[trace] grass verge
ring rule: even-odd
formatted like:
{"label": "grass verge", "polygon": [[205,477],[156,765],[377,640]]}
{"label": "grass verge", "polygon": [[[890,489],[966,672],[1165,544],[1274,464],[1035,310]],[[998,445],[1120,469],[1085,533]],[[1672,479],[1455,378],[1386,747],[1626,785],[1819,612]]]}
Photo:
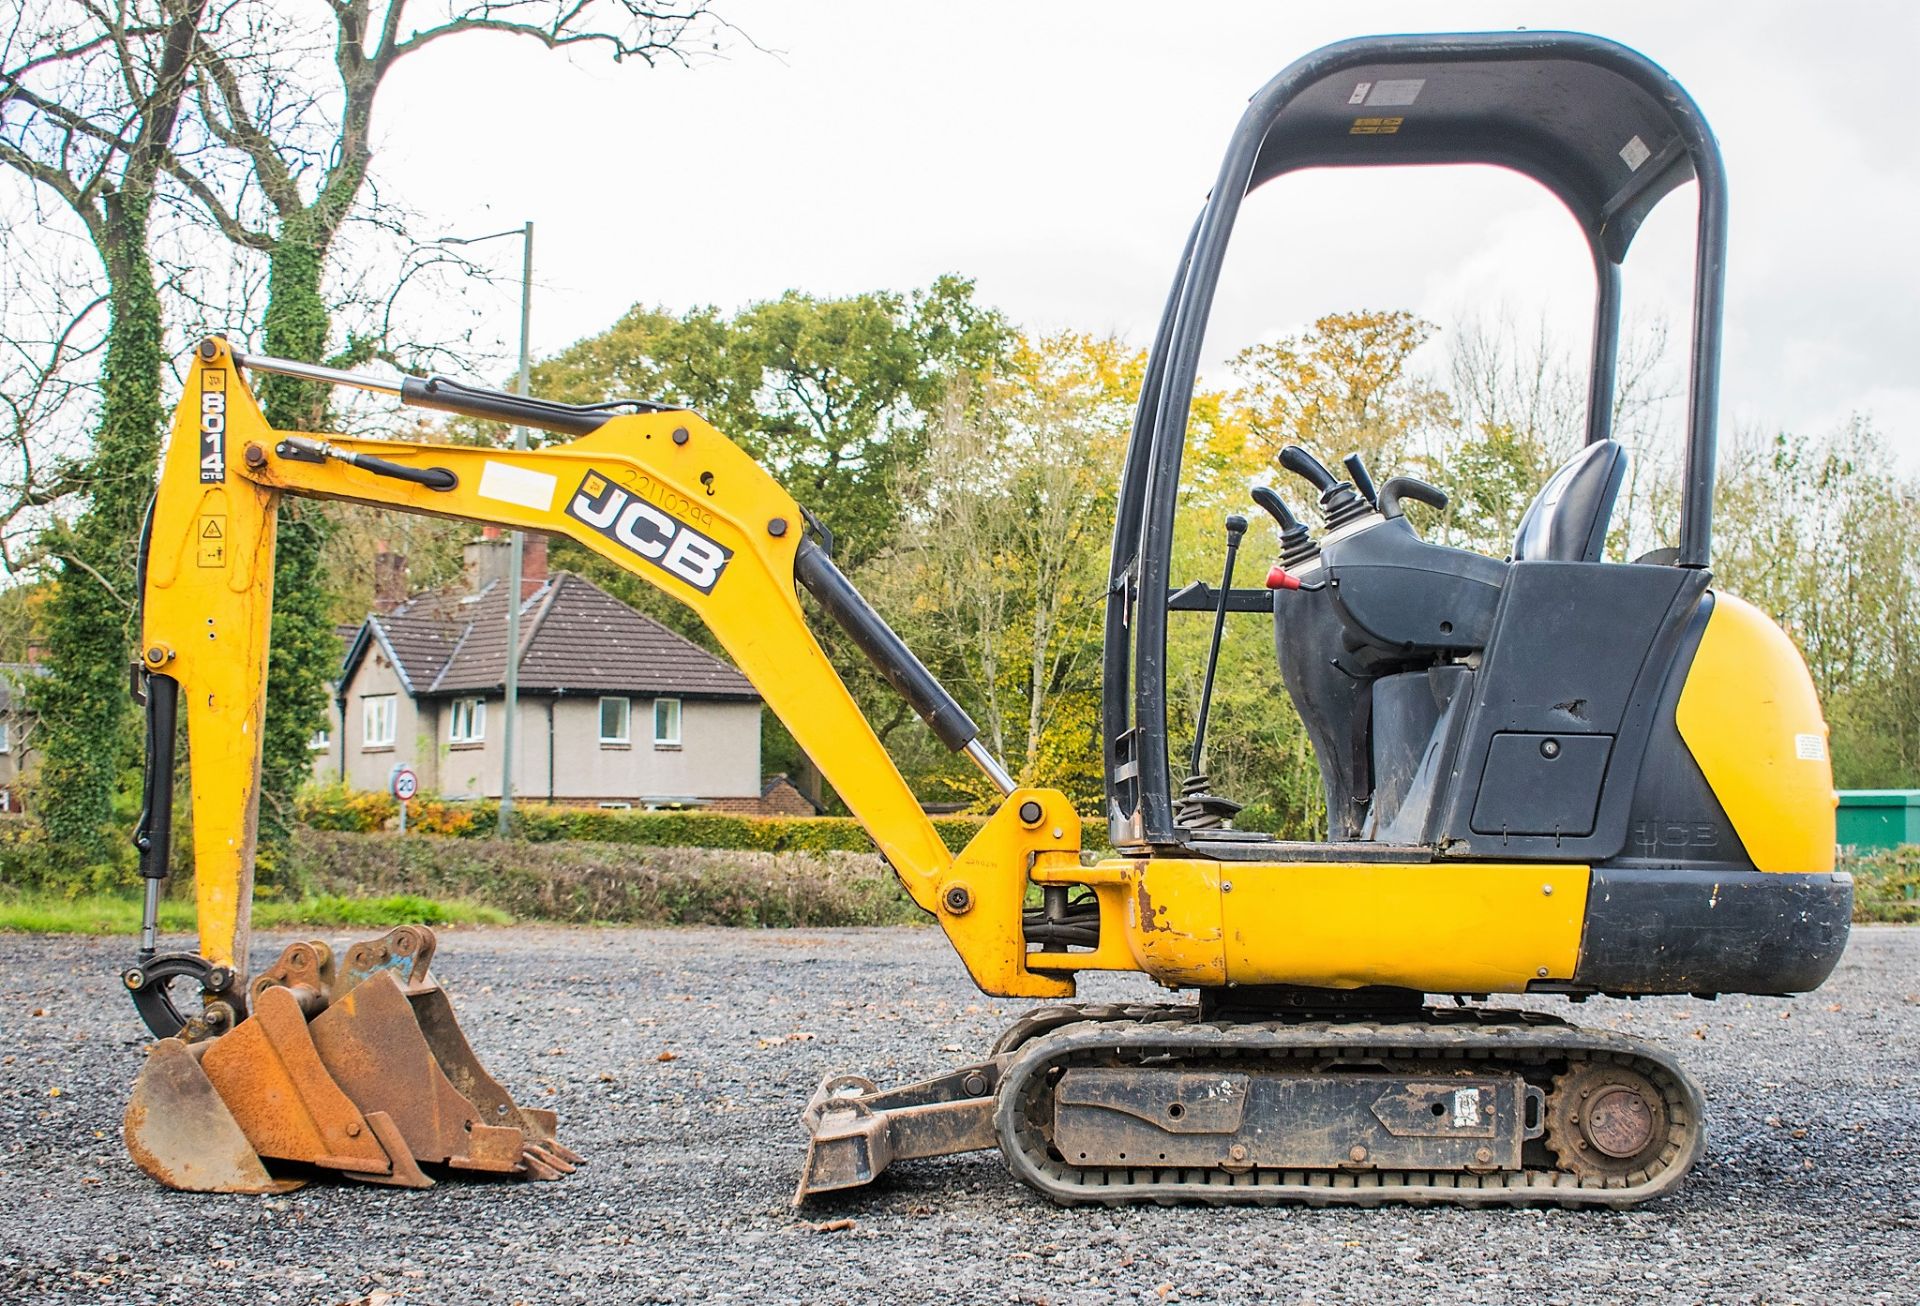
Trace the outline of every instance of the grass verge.
{"label": "grass verge", "polygon": [[[399,924],[510,924],[513,917],[496,907],[468,901],[441,901],[408,894],[369,897],[317,894],[290,901],[260,900],[254,904],[253,921],[257,930],[296,926],[388,928]],[[0,898],[0,931],[18,933],[136,934],[140,926],[141,902],[137,897],[95,894],[71,898],[48,892],[30,892]],[[191,933],[196,929],[192,901],[168,899],[162,902],[160,924],[164,932]]]}

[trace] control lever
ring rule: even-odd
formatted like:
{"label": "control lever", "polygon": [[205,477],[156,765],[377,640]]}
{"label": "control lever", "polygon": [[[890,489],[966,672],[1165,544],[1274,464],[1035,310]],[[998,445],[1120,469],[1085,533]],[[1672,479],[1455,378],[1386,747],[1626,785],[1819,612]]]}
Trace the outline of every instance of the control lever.
{"label": "control lever", "polygon": [[[1348,482],[1338,480],[1314,455],[1298,445],[1288,445],[1281,450],[1278,459],[1281,466],[1307,480],[1319,493],[1319,505],[1324,524],[1328,530],[1335,530],[1372,513],[1374,505]],[[1366,476],[1363,465],[1359,474]]]}
{"label": "control lever", "polygon": [[1240,810],[1241,804],[1209,792],[1210,780],[1201,770],[1213,689],[1238,548],[1248,526],[1247,518],[1231,513],[1225,520],[1227,548],[1211,640],[1209,647],[1190,761],[1190,773],[1182,786],[1182,797],[1176,808],[1176,817],[1179,823],[1190,828],[1218,828]]}
{"label": "control lever", "polygon": [[1377,506],[1378,496],[1374,483],[1362,456],[1356,452],[1345,455],[1343,463],[1356,490],[1369,504]]}
{"label": "control lever", "polygon": [[1299,445],[1289,444],[1282,449],[1278,457],[1281,467],[1307,480],[1317,492],[1323,495],[1335,488],[1339,483],[1334,474],[1311,453]]}
{"label": "control lever", "polygon": [[1425,504],[1437,510],[1444,510],[1449,502],[1448,494],[1437,487],[1413,477],[1397,476],[1388,480],[1379,495],[1378,509],[1384,518],[1397,518],[1404,515],[1403,499]]}
{"label": "control lever", "polygon": [[1280,527],[1282,551],[1280,564],[1271,570],[1266,581],[1267,588],[1298,588],[1298,581],[1289,574],[1294,568],[1318,556],[1320,547],[1311,539],[1306,525],[1297,519],[1276,491],[1270,487],[1258,486],[1250,491],[1254,502],[1271,516]]}

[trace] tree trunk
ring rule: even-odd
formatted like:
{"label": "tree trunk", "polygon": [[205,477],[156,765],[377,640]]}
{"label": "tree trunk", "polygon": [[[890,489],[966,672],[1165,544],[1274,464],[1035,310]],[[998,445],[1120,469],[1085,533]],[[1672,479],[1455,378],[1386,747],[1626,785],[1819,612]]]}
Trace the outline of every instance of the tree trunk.
{"label": "tree trunk", "polygon": [[42,763],[37,785],[38,812],[58,861],[77,867],[112,860],[109,828],[119,776],[137,760],[127,678],[139,606],[134,552],[151,496],[163,425],[162,372],[165,360],[160,304],[147,255],[147,197],[143,195],[110,196],[96,231],[109,282],[111,320],[103,372],[99,434],[87,469],[90,503],[70,529],[51,533],[50,544],[62,567],[44,618],[50,674],[34,688]]}
{"label": "tree trunk", "polygon": [[[293,798],[312,770],[311,735],[325,726],[341,649],[332,629],[332,586],[323,565],[330,524],[316,503],[287,497],[280,507],[268,684],[269,706],[263,733],[261,832],[264,878],[272,879],[272,863],[290,828]],[[265,350],[274,356],[316,363],[325,357],[331,316],[321,290],[326,250],[307,221],[285,223],[269,259],[268,298],[264,322]],[[278,429],[317,431],[326,429],[328,388],[279,376],[266,376],[262,386],[263,414]]]}

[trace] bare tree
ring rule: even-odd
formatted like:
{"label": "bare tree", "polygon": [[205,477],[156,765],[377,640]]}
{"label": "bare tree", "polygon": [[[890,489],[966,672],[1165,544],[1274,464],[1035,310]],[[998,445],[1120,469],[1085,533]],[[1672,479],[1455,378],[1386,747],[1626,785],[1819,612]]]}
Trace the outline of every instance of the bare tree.
{"label": "bare tree", "polygon": [[0,423],[0,567],[15,575],[37,558],[35,538],[46,523],[48,509],[85,484],[80,465],[88,443],[86,424],[91,418],[100,358],[106,348],[107,294],[94,269],[73,256],[82,238],[59,229],[58,215],[33,205],[29,194],[14,211],[0,210]]}
{"label": "bare tree", "polygon": [[106,822],[130,735],[124,682],[134,608],[132,549],[150,490],[164,417],[160,391],[164,355],[160,300],[148,251],[155,198],[187,91],[207,0],[79,0],[21,8],[9,15],[0,45],[0,163],[77,218],[98,261],[109,325],[102,366],[98,431],[90,454],[64,475],[58,488],[84,489],[88,505],[71,527],[49,531],[46,548],[58,566],[58,582],[46,613],[51,673],[35,690],[45,728],[41,817],[60,852],[80,862],[107,857]]}
{"label": "bare tree", "polygon": [[[730,28],[701,0],[679,5],[626,0],[471,0],[467,3],[412,3],[408,0],[332,0],[297,15],[230,0],[194,54],[192,111],[169,162],[169,173],[235,247],[264,256],[267,267],[262,336],[267,353],[311,362],[329,358],[335,347],[334,315],[326,287],[330,258],[346,223],[364,204],[374,158],[372,119],[381,90],[400,63],[451,37],[490,33],[521,38],[551,50],[581,50],[623,60],[688,62]],[[264,743],[269,822],[304,778],[309,759],[306,741],[324,718],[333,663],[331,590],[324,563],[327,528],[307,505],[283,505],[270,674],[277,714],[267,722]],[[329,393],[322,387],[274,376],[261,387],[264,413],[277,428],[317,430],[329,426]],[[346,343],[342,362],[381,352],[389,342],[364,336]]]}

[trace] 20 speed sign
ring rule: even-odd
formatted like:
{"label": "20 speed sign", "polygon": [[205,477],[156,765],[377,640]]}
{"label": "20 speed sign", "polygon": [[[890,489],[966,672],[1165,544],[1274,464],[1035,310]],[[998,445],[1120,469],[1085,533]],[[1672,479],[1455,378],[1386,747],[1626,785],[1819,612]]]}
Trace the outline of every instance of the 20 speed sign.
{"label": "20 speed sign", "polygon": [[391,792],[396,799],[403,802],[409,801],[417,792],[418,783],[416,774],[410,768],[400,767],[395,770],[391,782]]}

